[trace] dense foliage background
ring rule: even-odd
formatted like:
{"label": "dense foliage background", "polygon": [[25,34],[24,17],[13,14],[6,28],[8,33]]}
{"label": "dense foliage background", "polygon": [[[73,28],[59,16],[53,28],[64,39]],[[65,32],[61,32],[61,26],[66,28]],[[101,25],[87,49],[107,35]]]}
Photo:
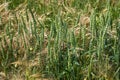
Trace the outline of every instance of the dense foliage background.
{"label": "dense foliage background", "polygon": [[0,79],[3,80],[119,80],[120,78],[120,63],[119,65],[120,59],[120,0],[0,0]]}

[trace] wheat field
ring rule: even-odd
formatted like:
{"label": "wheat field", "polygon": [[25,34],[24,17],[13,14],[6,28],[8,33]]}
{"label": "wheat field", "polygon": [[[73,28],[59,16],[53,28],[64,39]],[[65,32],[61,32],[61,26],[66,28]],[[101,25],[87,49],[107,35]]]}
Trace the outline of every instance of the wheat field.
{"label": "wheat field", "polygon": [[120,80],[120,0],[0,0],[0,80]]}

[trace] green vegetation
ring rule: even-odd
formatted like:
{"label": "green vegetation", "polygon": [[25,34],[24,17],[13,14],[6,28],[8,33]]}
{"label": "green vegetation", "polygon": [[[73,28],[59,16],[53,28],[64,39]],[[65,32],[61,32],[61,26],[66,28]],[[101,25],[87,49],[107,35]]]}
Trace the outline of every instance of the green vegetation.
{"label": "green vegetation", "polygon": [[119,80],[120,78],[120,47],[120,0],[0,0],[0,80]]}

